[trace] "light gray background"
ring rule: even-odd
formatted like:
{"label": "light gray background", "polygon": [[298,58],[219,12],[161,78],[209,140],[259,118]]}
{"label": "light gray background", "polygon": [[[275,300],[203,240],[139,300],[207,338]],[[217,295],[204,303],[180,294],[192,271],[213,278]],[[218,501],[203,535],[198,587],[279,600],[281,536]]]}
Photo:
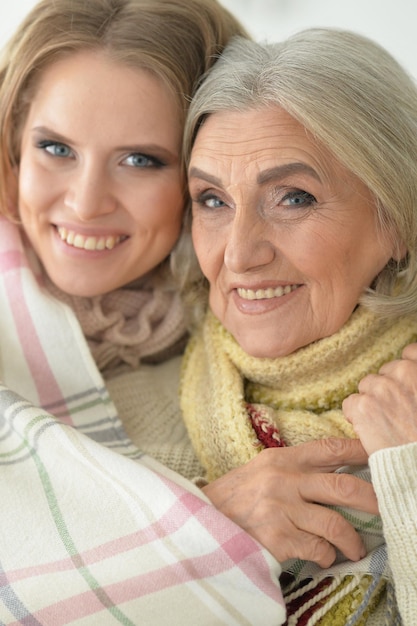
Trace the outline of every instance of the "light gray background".
{"label": "light gray background", "polygon": [[[408,70],[417,79],[417,2],[413,0],[221,0],[223,4],[238,16],[252,34],[259,39],[278,40],[302,28],[313,26],[336,26],[354,30],[371,37],[384,45]],[[0,0],[0,46],[9,37],[19,22],[37,1],[35,0]]]}

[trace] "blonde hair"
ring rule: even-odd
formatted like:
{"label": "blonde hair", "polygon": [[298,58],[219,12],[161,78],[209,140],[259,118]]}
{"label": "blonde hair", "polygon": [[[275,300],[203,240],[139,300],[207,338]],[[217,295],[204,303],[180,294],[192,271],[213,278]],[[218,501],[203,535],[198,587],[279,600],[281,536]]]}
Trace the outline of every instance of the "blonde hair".
{"label": "blonde hair", "polygon": [[396,315],[417,311],[417,89],[412,79],[390,54],[378,44],[359,34],[337,29],[314,29],[300,32],[281,43],[261,44],[238,38],[229,45],[216,67],[210,72],[195,96],[189,111],[184,140],[185,152],[189,155],[196,135],[205,118],[213,113],[226,110],[244,110],[273,105],[281,107],[296,119],[348,169],[364,183],[374,196],[381,228],[391,228],[398,237],[398,247],[403,243],[408,249],[407,257],[401,262],[390,261],[364,296],[361,302],[381,315]]}
{"label": "blonde hair", "polygon": [[171,91],[178,104],[179,123],[183,124],[190,100],[201,76],[214,62],[232,36],[236,35],[247,36],[245,30],[233,16],[215,0],[42,0],[29,13],[3,51],[0,64],[0,213],[12,216],[10,182],[19,163],[21,132],[40,77],[44,69],[63,56],[83,50],[102,50],[114,60],[139,69],[147,69],[162,79]]}

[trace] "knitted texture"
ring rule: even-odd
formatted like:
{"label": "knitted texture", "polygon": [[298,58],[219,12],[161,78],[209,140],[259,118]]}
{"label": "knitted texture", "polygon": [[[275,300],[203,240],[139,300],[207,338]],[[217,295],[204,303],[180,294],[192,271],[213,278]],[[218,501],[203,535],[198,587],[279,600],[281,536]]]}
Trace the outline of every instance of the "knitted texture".
{"label": "knitted texture", "polygon": [[146,279],[106,294],[89,298],[72,296],[61,291],[45,275],[43,279],[48,291],[58,299],[71,307],[77,317],[99,370],[105,374],[124,363],[136,369],[141,361],[152,362],[159,362],[181,353],[185,346],[186,334],[186,326],[183,306],[179,295],[175,290],[160,286],[161,280],[157,275],[150,275]]}
{"label": "knitted texture", "polygon": [[369,311],[358,308],[344,327],[334,335],[316,342],[285,357],[275,359],[255,358],[247,355],[213,315],[209,313],[201,330],[190,342],[184,358],[181,385],[181,406],[192,442],[210,481],[250,460],[263,448],[249,418],[247,402],[262,407],[264,418],[274,424],[281,439],[289,446],[312,440],[329,437],[355,437],[354,430],[345,419],[341,409],[343,399],[357,390],[358,383],[366,374],[377,371],[386,362],[399,357],[403,348],[417,338],[417,319],[410,317],[393,320],[381,320]]}
{"label": "knitted texture", "polygon": [[[247,462],[265,447],[280,445],[295,445],[311,440],[328,437],[356,437],[352,427],[345,419],[341,409],[343,399],[356,391],[359,381],[368,373],[377,372],[383,363],[399,357],[403,348],[417,338],[417,318],[409,316],[394,320],[382,320],[359,306],[344,327],[336,334],[307,346],[288,356],[275,359],[259,359],[247,355],[213,315],[209,312],[202,327],[190,343],[184,359],[181,386],[181,405],[190,437],[210,481]],[[349,624],[366,624],[369,616],[383,604],[383,625],[400,623],[391,581],[391,573],[387,562],[380,518],[338,508],[360,532],[369,552],[367,557],[358,563],[341,562],[324,572],[314,564],[297,561],[286,564],[292,582],[285,588],[289,624],[329,624],[333,626]],[[369,469],[361,477],[370,480]]]}
{"label": "knitted texture", "polygon": [[122,373],[107,380],[106,385],[129,439],[140,449],[171,469],[192,480],[202,475],[203,471],[194,453],[180,413],[178,397],[179,372],[181,358],[177,357],[157,365],[142,365],[138,370]]}

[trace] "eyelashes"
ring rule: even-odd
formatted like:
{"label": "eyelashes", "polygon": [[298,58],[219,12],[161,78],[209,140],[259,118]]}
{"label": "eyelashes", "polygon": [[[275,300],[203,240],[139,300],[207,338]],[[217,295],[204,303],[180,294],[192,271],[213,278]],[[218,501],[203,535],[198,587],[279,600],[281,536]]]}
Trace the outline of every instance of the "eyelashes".
{"label": "eyelashes", "polygon": [[199,194],[194,198],[192,198],[192,202],[200,207],[213,210],[221,208],[225,206],[225,204],[217,194],[210,192],[204,192]]}
{"label": "eyelashes", "polygon": [[[265,205],[270,204],[271,208],[278,207],[282,207],[292,209],[304,209],[311,208],[318,203],[314,195],[302,189],[294,188],[290,189],[286,188],[280,188],[274,190],[272,194],[272,199],[266,199]],[[193,204],[199,207],[211,210],[221,209],[231,204],[221,198],[219,194],[210,190],[197,193],[192,197]]]}
{"label": "eyelashes", "polygon": [[73,151],[67,145],[63,143],[50,140],[41,140],[37,142],[36,146],[40,149],[44,151],[52,156],[62,158],[69,158],[74,156]]}
{"label": "eyelashes", "polygon": [[[159,157],[150,154],[138,152],[133,152],[124,157],[121,161],[122,164],[135,169],[148,169],[152,168],[159,169],[164,167],[168,164]],[[75,153],[67,144],[57,141],[47,139],[43,139],[36,142],[36,147],[51,156],[62,159],[75,158]]]}
{"label": "eyelashes", "polygon": [[293,189],[285,194],[281,199],[281,203],[287,206],[295,208],[308,208],[316,204],[317,202],[316,198],[308,192],[300,189]]}
{"label": "eyelashes", "polygon": [[160,168],[165,167],[166,163],[157,157],[148,154],[140,153],[132,153],[123,160],[124,163],[132,167],[140,169],[145,168]]}

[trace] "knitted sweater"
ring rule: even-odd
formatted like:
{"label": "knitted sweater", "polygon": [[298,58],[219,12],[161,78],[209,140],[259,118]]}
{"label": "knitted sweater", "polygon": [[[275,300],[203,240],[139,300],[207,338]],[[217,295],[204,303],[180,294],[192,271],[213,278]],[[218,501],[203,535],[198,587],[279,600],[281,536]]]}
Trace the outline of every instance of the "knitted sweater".
{"label": "knitted sweater", "polygon": [[191,445],[180,411],[178,394],[181,357],[176,357],[158,365],[143,365],[136,370],[119,373],[106,380],[106,385],[112,400],[115,404],[125,431],[132,442],[139,448],[166,466],[191,480],[203,475],[203,470]]}
{"label": "knitted sweater", "polygon": [[[417,319],[413,317],[382,321],[360,307],[339,333],[308,346],[287,357],[276,359],[257,359],[248,356],[210,312],[201,331],[191,342],[184,361],[181,398],[183,413],[193,444],[210,480],[254,457],[264,446],[291,445],[327,436],[354,436],[353,430],[343,417],[341,406],[343,399],[357,389],[357,384],[365,374],[377,371],[383,363],[399,356],[403,347],[417,338]],[[296,562],[283,564],[292,574],[292,584],[287,591],[288,623],[311,623],[329,624],[396,623],[396,600],[405,624],[414,624],[417,607],[417,530],[415,524],[417,513],[417,443],[373,454],[370,460],[373,481],[378,497],[384,530],[383,537],[380,520],[348,511],[344,512],[362,533],[370,554],[358,564],[341,563],[324,572],[313,564]],[[388,547],[389,565],[385,560]],[[365,468],[363,477],[370,473]],[[303,588],[307,580],[312,582]]]}

